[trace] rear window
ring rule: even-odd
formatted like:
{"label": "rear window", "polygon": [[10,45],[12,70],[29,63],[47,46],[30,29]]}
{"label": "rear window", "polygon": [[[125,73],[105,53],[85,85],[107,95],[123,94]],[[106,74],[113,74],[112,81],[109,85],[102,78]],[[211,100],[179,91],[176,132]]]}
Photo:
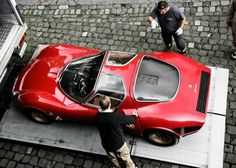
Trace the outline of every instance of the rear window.
{"label": "rear window", "polygon": [[173,66],[171,65],[156,59],[146,56],[142,59],[136,79],[135,87],[135,91],[134,93],[136,100],[143,101],[167,101],[173,98],[175,95],[177,91],[179,84],[179,73],[177,69]]}
{"label": "rear window", "polygon": [[115,51],[111,51],[109,54],[108,60],[107,60],[106,64],[111,65],[117,65],[117,66],[126,64],[127,63],[133,58],[134,58],[136,54],[134,53],[123,52]]}

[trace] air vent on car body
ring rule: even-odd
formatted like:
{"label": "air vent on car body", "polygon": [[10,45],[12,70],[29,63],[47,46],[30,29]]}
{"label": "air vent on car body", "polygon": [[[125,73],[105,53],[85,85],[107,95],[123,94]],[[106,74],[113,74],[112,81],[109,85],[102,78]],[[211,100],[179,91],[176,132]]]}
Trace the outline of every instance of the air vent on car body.
{"label": "air vent on car body", "polygon": [[209,85],[210,75],[208,72],[203,71],[201,72],[200,87],[198,97],[197,105],[196,109],[197,111],[205,113],[206,111],[207,98]]}

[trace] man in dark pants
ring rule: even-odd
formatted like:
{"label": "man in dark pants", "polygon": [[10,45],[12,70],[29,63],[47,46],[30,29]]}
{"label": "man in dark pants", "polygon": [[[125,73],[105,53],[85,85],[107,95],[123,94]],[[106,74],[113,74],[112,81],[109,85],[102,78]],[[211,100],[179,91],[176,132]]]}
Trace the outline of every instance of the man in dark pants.
{"label": "man in dark pants", "polygon": [[166,1],[160,1],[150,14],[147,19],[150,24],[154,29],[157,24],[155,20],[157,18],[161,28],[162,37],[167,50],[171,49],[172,43],[172,37],[173,37],[176,43],[177,48],[179,49],[182,54],[186,54],[186,48],[185,43],[182,36],[184,25],[186,21],[186,17],[185,16],[178,8],[174,7],[170,7]]}
{"label": "man in dark pants", "polygon": [[231,0],[231,4],[229,10],[229,12],[226,24],[226,28],[229,29],[227,28],[232,28],[233,44],[233,51],[231,55],[232,58],[235,59],[236,59],[236,0]]}
{"label": "man in dark pants", "polygon": [[137,113],[131,116],[126,116],[118,112],[114,111],[110,108],[111,106],[111,102],[109,97],[107,96],[102,96],[99,98],[99,102],[101,109],[97,114],[95,120],[95,122],[98,128],[100,135],[103,148],[105,149],[108,156],[111,161],[114,168],[119,168],[123,167],[130,168],[135,168],[135,165],[132,160],[130,156],[130,152],[128,147],[125,141],[124,135],[123,134],[122,125],[130,124],[134,123],[134,122],[137,117]]}

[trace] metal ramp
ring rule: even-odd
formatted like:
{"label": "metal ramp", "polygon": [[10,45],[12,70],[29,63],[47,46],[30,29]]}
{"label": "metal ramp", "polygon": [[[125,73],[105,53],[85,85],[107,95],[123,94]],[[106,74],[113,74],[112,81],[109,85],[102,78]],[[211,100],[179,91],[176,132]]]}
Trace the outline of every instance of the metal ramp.
{"label": "metal ramp", "polygon": [[[211,67],[212,71],[211,86],[209,101],[208,114],[206,124],[196,133],[183,138],[180,141],[177,145],[169,147],[158,147],[146,142],[146,141],[139,137],[133,137],[130,135],[126,135],[126,141],[133,145],[130,146],[132,155],[135,156],[174,163],[197,167],[219,168],[223,167],[224,142],[227,95],[228,83],[228,70],[226,69]],[[17,109],[13,102],[11,106],[4,115],[0,123],[0,138],[8,139],[56,147],[75,150],[85,152],[106,155],[101,145],[98,132],[95,126],[87,125],[81,125],[77,123],[59,122],[55,122],[49,125],[43,125],[35,123],[30,120],[17,110]]]}

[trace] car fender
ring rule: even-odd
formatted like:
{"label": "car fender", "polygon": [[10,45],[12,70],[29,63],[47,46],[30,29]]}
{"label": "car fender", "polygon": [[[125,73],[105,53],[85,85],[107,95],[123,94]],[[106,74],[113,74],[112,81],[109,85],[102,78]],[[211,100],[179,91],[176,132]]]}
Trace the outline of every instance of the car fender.
{"label": "car fender", "polygon": [[176,137],[181,138],[183,137],[181,136],[174,131],[170,129],[163,127],[155,127],[153,128],[146,128],[144,131],[144,135],[145,133],[145,132],[153,130],[162,130],[167,131],[173,133]]}
{"label": "car fender", "polygon": [[29,92],[25,93],[19,94],[18,99],[18,101],[22,109],[29,108],[33,108],[45,113],[48,114],[51,112],[57,112],[61,111],[61,106],[63,105],[63,101],[58,100],[57,98],[52,95],[48,94],[49,93],[39,92]]}

